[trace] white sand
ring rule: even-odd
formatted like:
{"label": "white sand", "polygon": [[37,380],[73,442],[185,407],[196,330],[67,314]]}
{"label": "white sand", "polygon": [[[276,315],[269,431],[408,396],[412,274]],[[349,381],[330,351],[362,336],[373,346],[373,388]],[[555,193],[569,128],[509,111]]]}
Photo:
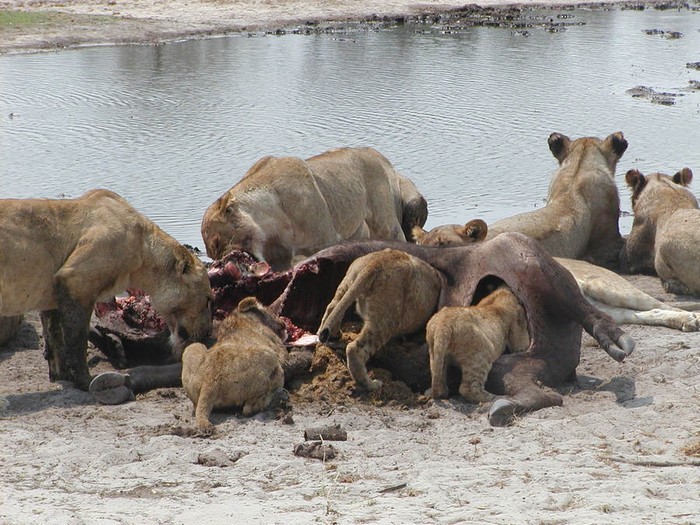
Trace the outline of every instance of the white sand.
{"label": "white sand", "polygon": [[[320,402],[295,404],[292,426],[263,415],[245,421],[232,415],[214,415],[219,434],[213,439],[177,437],[170,430],[192,425],[191,405],[180,389],[156,390],[122,406],[98,406],[87,393],[49,382],[37,315],[30,315],[18,339],[0,352],[0,524],[173,524],[326,523],[623,524],[700,524],[700,333],[682,333],[663,328],[627,327],[638,343],[635,353],[622,364],[615,363],[586,336],[579,373],[579,387],[565,394],[564,406],[527,415],[510,428],[490,428],[484,414],[456,400],[416,408],[378,407],[358,399],[339,405]],[[119,15],[127,20],[103,26],[58,24],[38,31],[22,29],[1,35],[0,53],[78,44],[143,40],[144,30],[152,41],[200,32],[222,33],[241,27],[274,27],[305,20],[410,13],[420,6],[406,1],[267,1],[103,0],[76,2],[3,1],[0,8],[59,9],[70,13]],[[348,441],[333,443],[339,457],[325,463],[293,456],[294,445],[302,442],[305,427],[337,422],[348,431]],[[199,455],[217,453],[230,456],[246,454],[230,467],[209,467],[198,464]],[[655,278],[634,277],[633,282],[655,296],[670,301]],[[447,8],[453,2],[435,1],[420,4]]]}

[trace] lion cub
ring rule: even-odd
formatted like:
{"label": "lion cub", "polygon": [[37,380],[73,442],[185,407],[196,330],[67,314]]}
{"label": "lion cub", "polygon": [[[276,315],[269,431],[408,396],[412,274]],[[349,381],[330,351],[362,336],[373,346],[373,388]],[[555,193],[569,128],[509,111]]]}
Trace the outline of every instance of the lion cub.
{"label": "lion cub", "polygon": [[283,343],[286,336],[285,323],[255,298],[249,297],[242,300],[234,311],[219,325],[217,341],[210,350],[200,343],[191,344],[185,349],[182,360],[182,383],[187,395],[194,404],[196,429],[206,433],[213,431],[213,426],[209,419],[212,409],[242,407],[243,416],[250,416],[267,408],[272,401],[275,390],[284,386],[284,374],[282,365],[288,355]]}
{"label": "lion cub", "polygon": [[462,376],[459,392],[468,402],[479,403],[492,400],[494,396],[485,390],[484,385],[492,365],[504,351],[507,345],[512,352],[525,351],[530,343],[525,310],[507,286],[502,285],[475,306],[465,307],[446,307],[437,312],[427,324],[426,338],[429,346],[430,363],[432,380],[431,396],[436,399],[448,397],[449,393],[446,381],[447,365],[451,363],[460,367]]}
{"label": "lion cub", "polygon": [[344,314],[353,303],[364,324],[357,338],[346,347],[348,369],[353,379],[363,388],[369,391],[379,388],[382,382],[369,379],[365,363],[394,336],[410,334],[423,328],[436,308],[442,284],[441,274],[427,263],[402,251],[387,249],[371,253],[357,259],[352,263],[325,312],[318,331],[320,341],[324,342],[339,333]]}

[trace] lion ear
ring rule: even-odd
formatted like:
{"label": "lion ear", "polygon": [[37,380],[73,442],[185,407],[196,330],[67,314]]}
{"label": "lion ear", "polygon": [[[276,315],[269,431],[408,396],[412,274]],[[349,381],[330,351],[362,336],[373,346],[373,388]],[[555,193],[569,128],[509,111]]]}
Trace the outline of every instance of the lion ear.
{"label": "lion ear", "polygon": [[685,167],[675,174],[672,179],[677,184],[683,186],[687,186],[691,183],[693,175],[691,169],[687,167]]}
{"label": "lion ear", "polygon": [[463,235],[471,239],[475,242],[481,241],[487,236],[488,230],[488,226],[483,220],[479,219],[474,219],[465,224],[463,231]]}
{"label": "lion ear", "polygon": [[184,246],[180,246],[178,250],[175,253],[176,259],[176,263],[175,267],[177,275],[184,275],[189,273],[192,269],[192,262],[191,258],[193,257],[188,250]]}
{"label": "lion ear", "polygon": [[566,136],[560,133],[556,132],[549,135],[548,142],[549,148],[554,157],[561,163],[566,156],[570,139]]}
{"label": "lion ear", "polygon": [[262,307],[262,305],[254,296],[249,296],[240,301],[237,307],[237,310],[242,313],[258,308]]}
{"label": "lion ear", "polygon": [[606,140],[610,140],[612,149],[618,157],[622,157],[628,146],[628,143],[624,137],[623,133],[620,131],[610,135]]}
{"label": "lion ear", "polygon": [[637,188],[641,189],[646,183],[646,178],[639,170],[631,169],[625,173],[625,180],[628,186],[632,189],[637,190]]}
{"label": "lion ear", "polygon": [[425,237],[427,233],[427,231],[422,228],[421,227],[416,225],[411,229],[412,236],[414,240],[417,244],[420,244]]}

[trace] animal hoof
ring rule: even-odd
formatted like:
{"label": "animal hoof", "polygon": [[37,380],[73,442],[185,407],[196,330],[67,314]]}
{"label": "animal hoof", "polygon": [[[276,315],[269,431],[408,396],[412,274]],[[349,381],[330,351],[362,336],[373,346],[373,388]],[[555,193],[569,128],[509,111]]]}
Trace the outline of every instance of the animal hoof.
{"label": "animal hoof", "polygon": [[106,372],[96,376],[90,383],[89,387],[89,391],[97,401],[103,404],[112,405],[120,404],[133,399],[134,394],[130,387],[130,379],[128,375],[115,372]]}
{"label": "animal hoof", "polygon": [[629,335],[623,334],[617,341],[618,346],[622,349],[626,356],[629,356],[633,351],[637,343]]}
{"label": "animal hoof", "polygon": [[488,417],[489,417],[489,422],[492,426],[503,427],[511,425],[513,422],[517,405],[513,402],[507,399],[497,399],[491,406]]}

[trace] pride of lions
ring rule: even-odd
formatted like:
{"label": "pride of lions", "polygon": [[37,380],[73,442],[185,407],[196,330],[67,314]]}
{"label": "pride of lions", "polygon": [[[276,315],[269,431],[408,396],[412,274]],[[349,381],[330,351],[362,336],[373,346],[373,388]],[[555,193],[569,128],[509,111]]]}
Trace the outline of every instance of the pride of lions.
{"label": "pride of lions", "polygon": [[[693,172],[685,167],[672,176],[628,171],[624,177],[632,192],[634,223],[627,240],[619,232],[620,200],[613,173],[628,144],[621,131],[604,138],[572,138],[552,132],[547,143],[559,166],[551,182],[545,207],[489,224],[468,216],[464,225],[443,225],[426,232],[427,202],[412,182],[398,173],[384,156],[372,148],[339,148],[308,159],[264,157],[204,212],[202,234],[208,255],[217,260],[233,250],[246,251],[279,273],[294,267],[285,293],[268,308],[252,297],[246,299],[218,326],[216,343],[209,349],[202,342],[212,332],[212,292],[204,263],[117,195],[107,190],[93,190],[76,199],[3,199],[0,205],[0,346],[12,337],[24,313],[40,310],[51,380],[66,380],[85,390],[92,381],[86,361],[88,328],[95,303],[134,287],[149,294],[155,308],[168,325],[174,357],[181,361],[181,381],[195,408],[197,429],[211,433],[210,411],[217,408],[240,407],[246,417],[267,408],[276,390],[284,387],[285,326],[278,316],[285,315],[300,326],[309,326],[323,343],[339,335],[346,312],[354,305],[363,323],[360,333],[346,348],[347,367],[359,388],[369,391],[383,386],[367,372],[367,361],[393,337],[424,332],[432,376],[431,397],[449,397],[445,374],[449,364],[461,370],[459,394],[472,403],[492,401],[488,419],[495,425],[508,425],[517,414],[562,403],[561,396],[547,389],[571,379],[579,362],[581,329],[591,334],[609,355],[620,362],[632,352],[635,344],[615,323],[655,324],[688,331],[700,330],[700,317],[692,311],[671,307],[636,289],[613,270],[658,275],[668,293],[700,296],[700,208],[689,188]],[[302,268],[312,268],[313,280],[302,280]],[[327,292],[310,294],[309,282]]]}

